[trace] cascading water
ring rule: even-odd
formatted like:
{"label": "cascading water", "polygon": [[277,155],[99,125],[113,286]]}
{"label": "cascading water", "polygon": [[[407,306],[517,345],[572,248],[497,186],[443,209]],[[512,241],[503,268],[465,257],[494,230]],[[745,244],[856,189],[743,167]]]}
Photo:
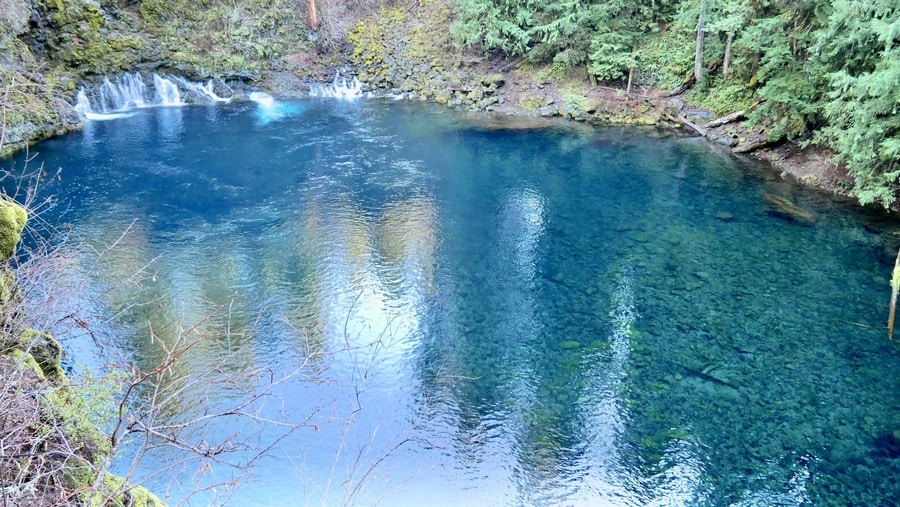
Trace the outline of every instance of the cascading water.
{"label": "cascading water", "polygon": [[[179,77],[171,77],[170,79],[178,84],[179,88],[188,96],[199,102],[211,102],[215,103],[219,102],[226,103],[231,101],[232,97],[223,97],[216,93],[216,89],[217,83],[211,79],[204,83],[195,83]],[[226,90],[229,94],[233,96],[233,90],[222,83],[218,83],[219,86]]]}
{"label": "cascading water", "polygon": [[187,103],[204,103],[229,102],[232,98],[224,98],[215,93],[215,83],[211,80],[204,84],[192,82],[182,78],[152,74],[153,82],[152,89],[147,86],[138,72],[118,76],[113,79],[105,76],[100,86],[92,90],[83,88],[77,93],[75,110],[87,120],[96,120],[116,118],[128,115],[131,109],[154,106],[181,106]]}
{"label": "cascading water", "polygon": [[336,74],[334,80],[330,83],[315,83],[310,85],[310,90],[309,95],[313,97],[327,97],[347,99],[355,99],[363,94],[362,83],[355,77],[348,81],[346,78],[342,78],[340,74]]}
{"label": "cascading water", "polygon": [[98,104],[100,113],[107,113],[126,110],[137,107],[142,107],[146,105],[147,88],[138,72],[115,77],[115,81],[111,81],[108,77],[104,77],[103,82],[99,88],[98,92],[99,98]]}
{"label": "cascading water", "polygon": [[154,73],[153,77],[157,103],[164,106],[176,106],[183,105],[178,87],[175,83]]}

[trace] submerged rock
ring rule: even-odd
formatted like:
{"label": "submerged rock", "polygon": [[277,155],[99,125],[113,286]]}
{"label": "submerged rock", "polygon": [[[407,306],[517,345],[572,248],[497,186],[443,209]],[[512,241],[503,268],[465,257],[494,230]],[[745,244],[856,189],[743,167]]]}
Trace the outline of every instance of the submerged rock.
{"label": "submerged rock", "polygon": [[734,216],[732,213],[721,211],[723,212],[719,212],[715,215],[718,220],[725,222],[730,222],[734,220]]}

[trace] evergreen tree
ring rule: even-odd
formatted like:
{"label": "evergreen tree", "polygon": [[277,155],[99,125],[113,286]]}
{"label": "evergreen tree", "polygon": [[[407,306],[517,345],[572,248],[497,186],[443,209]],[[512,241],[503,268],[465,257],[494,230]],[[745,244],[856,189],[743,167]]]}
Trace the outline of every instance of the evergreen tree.
{"label": "evergreen tree", "polygon": [[481,44],[483,51],[498,50],[513,55],[524,54],[531,46],[531,36],[529,30],[532,26],[535,12],[539,3],[533,0],[455,0],[459,18],[451,28],[451,33],[461,46],[469,47]]}
{"label": "evergreen tree", "polygon": [[864,203],[879,202],[888,207],[895,201],[900,175],[900,4],[895,0],[836,0],[827,27],[821,31],[816,51],[818,63],[826,69],[829,91],[824,107],[824,118],[828,121],[818,134],[817,139],[833,148],[855,181],[854,194]]}

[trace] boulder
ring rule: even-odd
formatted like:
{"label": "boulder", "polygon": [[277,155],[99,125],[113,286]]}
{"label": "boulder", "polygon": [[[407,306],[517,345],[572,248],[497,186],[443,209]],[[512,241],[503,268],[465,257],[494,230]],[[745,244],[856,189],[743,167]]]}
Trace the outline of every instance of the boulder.
{"label": "boulder", "polygon": [[539,114],[543,117],[548,117],[555,116],[560,113],[557,107],[553,106],[544,106],[539,109]]}
{"label": "boulder", "polygon": [[676,98],[670,98],[665,104],[663,110],[663,114],[675,117],[680,116],[685,104],[683,100]]}
{"label": "boulder", "polygon": [[27,329],[20,336],[18,342],[18,348],[31,354],[45,377],[55,384],[63,384],[67,383],[66,377],[61,365],[63,353],[60,344],[48,333],[44,333],[31,329]]}
{"label": "boulder", "polygon": [[505,79],[502,74],[496,73],[498,74],[490,74],[482,78],[482,84],[487,87],[491,88],[495,90],[501,87],[505,83]]}
{"label": "boulder", "polygon": [[0,0],[0,45],[5,46],[8,42],[26,31],[31,15],[31,8],[28,1],[23,0]]}
{"label": "boulder", "polygon": [[27,220],[27,213],[23,207],[13,201],[4,199],[0,199],[0,261],[5,262],[11,258],[15,252],[16,246],[19,242]]}

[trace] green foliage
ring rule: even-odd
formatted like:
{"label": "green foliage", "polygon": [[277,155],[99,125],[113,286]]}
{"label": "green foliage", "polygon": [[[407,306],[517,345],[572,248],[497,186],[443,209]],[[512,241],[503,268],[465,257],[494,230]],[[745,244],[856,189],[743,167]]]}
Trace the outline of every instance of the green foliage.
{"label": "green foliage", "polygon": [[863,203],[877,202],[887,207],[895,202],[900,176],[900,75],[900,5],[890,0],[839,0],[834,2],[834,10],[815,50],[820,64],[826,69],[826,77],[829,87],[823,114],[828,123],[818,132],[817,141],[831,146],[856,182],[852,192]]}
{"label": "green foliage", "polygon": [[672,14],[676,2],[663,0],[610,0],[603,2],[587,0],[562,0],[538,3],[534,0],[454,0],[459,17],[450,31],[460,47],[480,46],[483,51],[499,51],[512,55],[524,55],[533,63],[558,63],[570,68],[585,66],[596,76],[605,80],[614,80],[622,77],[635,67],[639,58],[638,43],[645,36],[659,30],[660,24]]}
{"label": "green foliage", "polygon": [[101,74],[131,68],[139,59],[139,55],[145,48],[143,39],[132,34],[111,30],[107,23],[106,16],[100,5],[95,2],[84,0],[70,0],[66,2],[58,1],[44,3],[45,14],[53,29],[49,34],[47,45],[54,60],[64,63],[67,68],[76,69],[84,73]]}
{"label": "green foliage", "polygon": [[563,102],[567,111],[573,114],[583,114],[590,108],[590,101],[582,94],[575,90],[562,90],[562,96]]}
{"label": "green foliage", "polygon": [[690,97],[691,101],[699,106],[713,111],[718,115],[722,115],[732,113],[738,110],[751,110],[755,100],[755,96],[752,89],[744,82],[733,80],[726,80],[720,75],[715,75],[707,78],[691,92]]}
{"label": "green foliage", "polygon": [[674,23],[665,30],[645,39],[640,46],[638,54],[638,66],[641,83],[659,86],[666,89],[673,89],[680,85],[693,68],[694,60],[693,46],[695,34],[693,30],[689,30],[679,23]]}
{"label": "green foliage", "polygon": [[569,67],[565,64],[561,62],[553,62],[553,63],[539,70],[536,75],[538,81],[545,82],[551,82],[558,81],[564,77]]}
{"label": "green foliage", "polygon": [[812,34],[794,29],[806,22],[807,13],[802,10],[790,10],[774,16],[756,19],[744,31],[738,42],[739,49],[750,53],[759,61],[753,79],[759,86],[757,94],[764,101],[751,117],[751,121],[767,125],[770,129],[768,137],[772,140],[795,137],[805,131],[808,124],[813,123],[819,94],[814,69],[805,64],[805,48],[809,47]]}
{"label": "green foliage", "polygon": [[524,54],[530,46],[531,38],[529,32],[538,3],[533,0],[456,0],[458,20],[451,28],[451,34],[463,48],[481,44],[483,50],[498,50],[511,54]]}

